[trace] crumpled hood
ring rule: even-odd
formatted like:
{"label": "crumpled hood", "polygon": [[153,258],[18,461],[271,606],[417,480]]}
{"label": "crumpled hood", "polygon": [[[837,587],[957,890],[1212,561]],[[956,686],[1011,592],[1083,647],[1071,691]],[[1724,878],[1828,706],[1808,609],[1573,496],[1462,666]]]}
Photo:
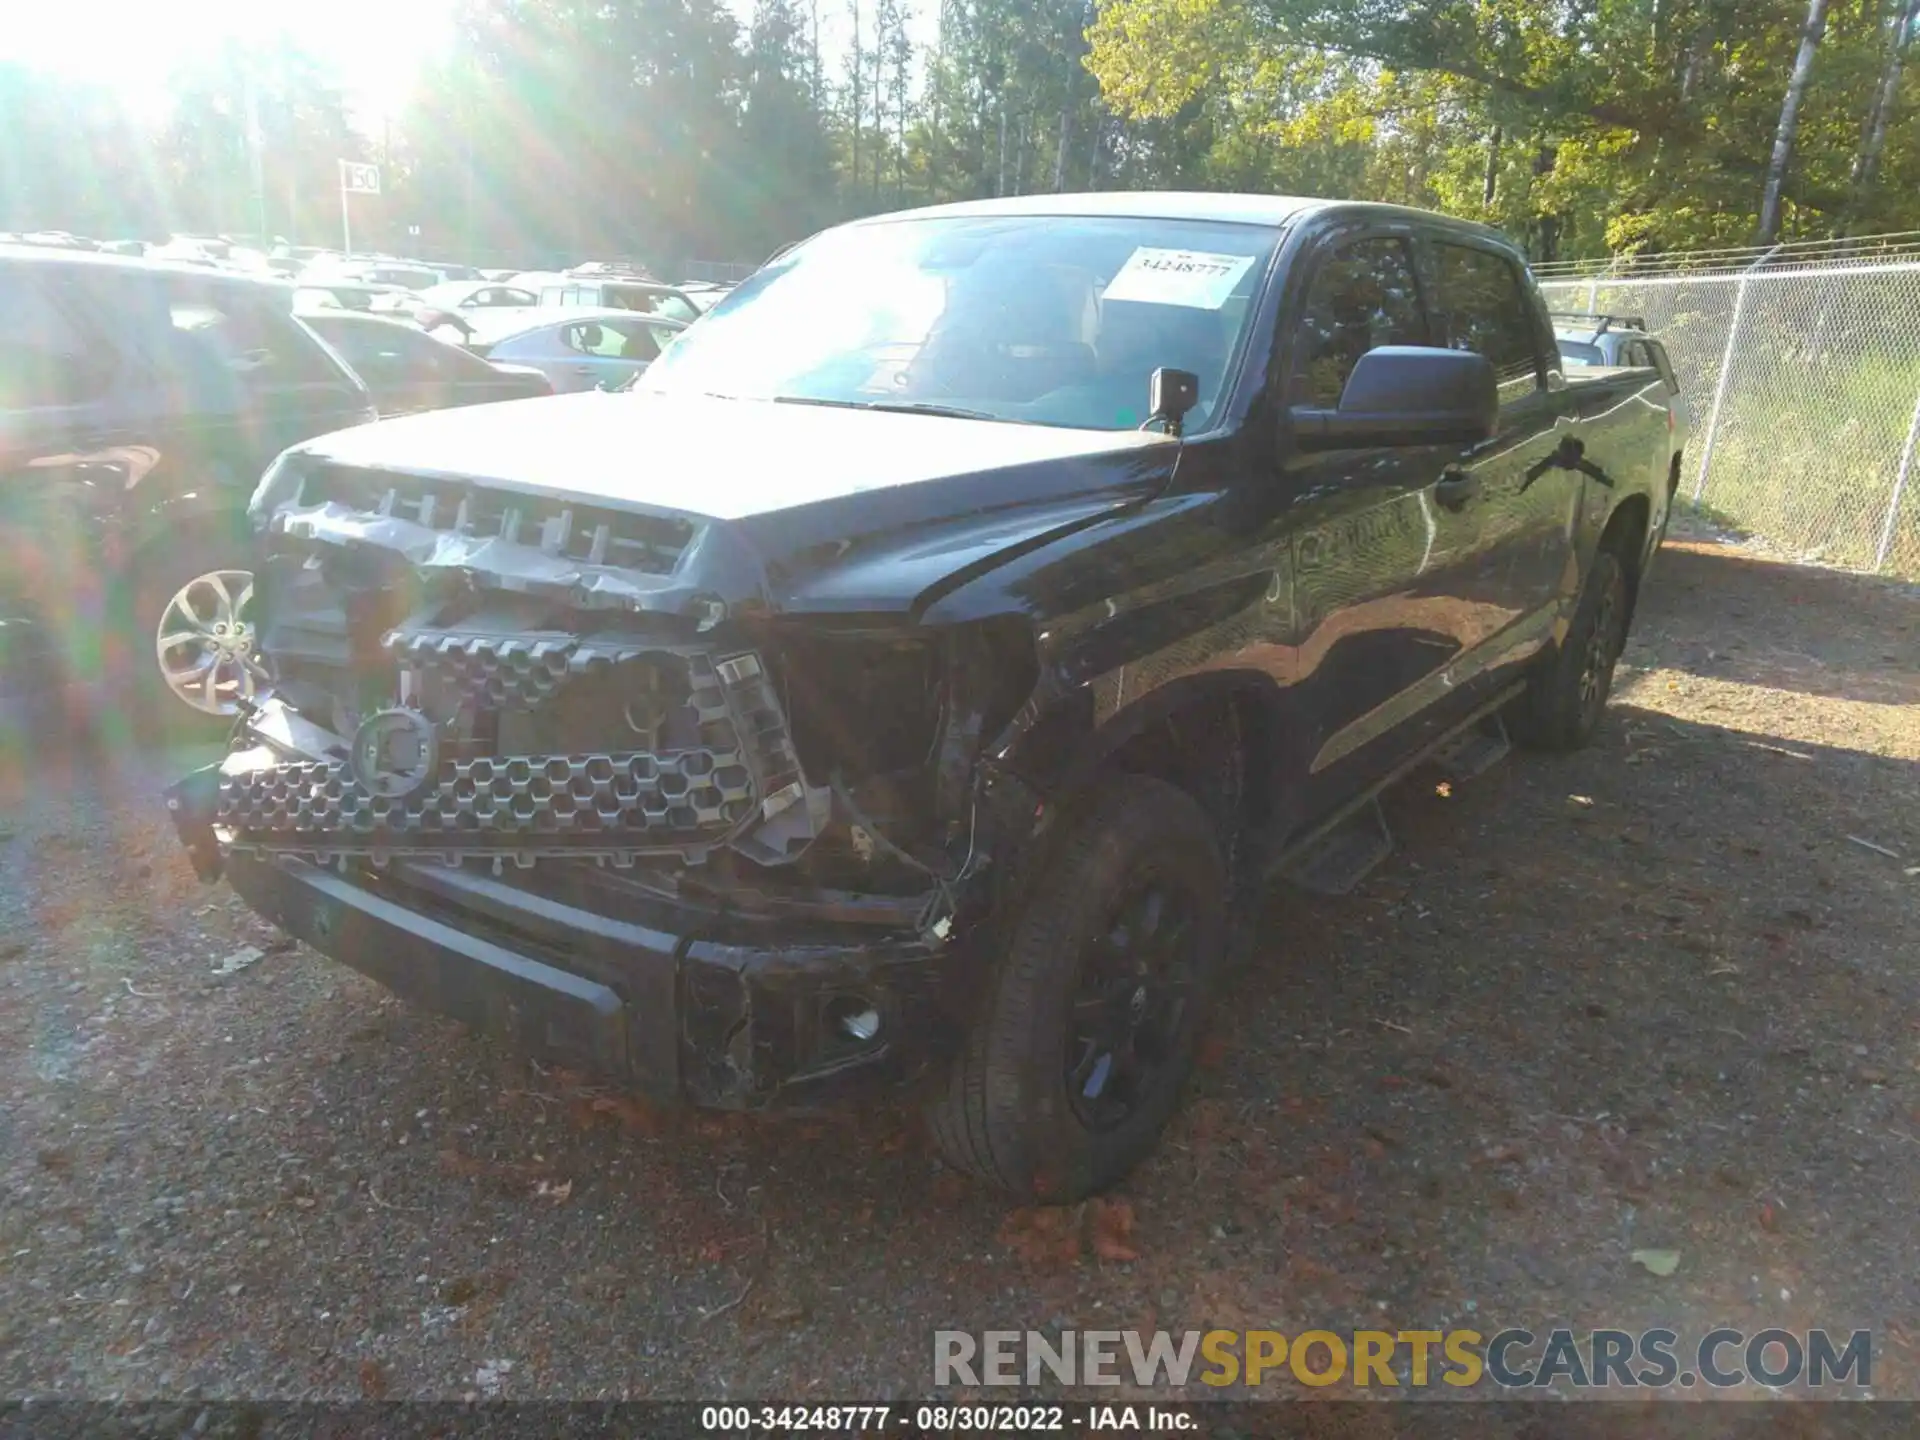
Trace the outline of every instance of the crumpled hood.
{"label": "crumpled hood", "polygon": [[581,499],[732,521],[802,507],[826,500],[1034,463],[1171,447],[1164,437],[1142,432],[1104,432],[715,397],[593,391],[510,405],[434,411],[329,434],[300,447],[306,453],[343,465],[470,479],[517,489],[553,491]]}
{"label": "crumpled hood", "polygon": [[481,541],[382,521],[315,520],[359,541],[385,533],[418,564],[509,574],[547,589],[593,591],[652,609],[682,609],[704,596],[777,610],[909,610],[920,596],[1145,498],[1165,484],[1181,451],[1178,442],[1150,433],[1087,431],[957,418],[642,392],[597,392],[420,414],[330,434],[296,448],[311,463],[434,478],[685,519],[693,535],[668,573],[621,573],[496,540]]}

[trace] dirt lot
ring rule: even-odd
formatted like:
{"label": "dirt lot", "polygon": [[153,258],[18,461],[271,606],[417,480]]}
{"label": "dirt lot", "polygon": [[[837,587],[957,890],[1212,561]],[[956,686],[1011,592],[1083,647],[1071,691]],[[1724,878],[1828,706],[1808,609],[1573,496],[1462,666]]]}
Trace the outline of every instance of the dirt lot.
{"label": "dirt lot", "polygon": [[[927,1393],[935,1327],[1498,1327],[1873,1328],[1876,1394],[1920,1397],[1920,1274],[1912,1219],[1920,1176],[1920,609],[1914,591],[1705,546],[1668,547],[1645,602],[1615,712],[1598,747],[1573,759],[1519,758],[1450,794],[1413,782],[1390,804],[1402,851],[1351,898],[1273,897],[1260,961],[1236,977],[1191,1100],[1168,1141],[1112,1208],[1020,1214],[939,1169],[905,1115],[771,1123],[657,1115],[529,1065],[304,950],[280,950],[227,892],[194,883],[151,795],[182,759],[15,777],[0,859],[0,1391],[72,1395],[902,1398]],[[1629,1260],[1635,1249],[1677,1250],[1678,1270],[1662,1279]],[[269,953],[232,975],[213,970],[246,945]]]}

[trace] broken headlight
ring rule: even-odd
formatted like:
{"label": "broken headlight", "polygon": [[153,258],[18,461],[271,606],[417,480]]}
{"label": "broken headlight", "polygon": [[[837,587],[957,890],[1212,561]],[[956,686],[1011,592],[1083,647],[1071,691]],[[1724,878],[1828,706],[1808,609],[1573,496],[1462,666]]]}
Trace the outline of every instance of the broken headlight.
{"label": "broken headlight", "polygon": [[249,502],[247,516],[250,525],[256,533],[264,529],[278,510],[299,496],[310,461],[308,457],[295,448],[283,452],[271,463],[258,484]]}

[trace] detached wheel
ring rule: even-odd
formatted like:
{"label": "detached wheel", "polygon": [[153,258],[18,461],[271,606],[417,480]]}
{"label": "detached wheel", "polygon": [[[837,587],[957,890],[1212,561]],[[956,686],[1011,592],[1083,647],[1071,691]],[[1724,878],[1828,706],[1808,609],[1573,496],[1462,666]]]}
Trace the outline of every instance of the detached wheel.
{"label": "detached wheel", "polygon": [[1630,599],[1624,571],[1612,551],[1598,551],[1582,586],[1567,636],[1532,675],[1528,691],[1517,700],[1506,718],[1516,739],[1536,749],[1574,751],[1589,744],[1604,714],[1617,661],[1625,643]]}
{"label": "detached wheel", "polygon": [[136,577],[132,599],[133,652],[142,721],[158,731],[196,738],[213,738],[229,729],[242,699],[251,699],[272,677],[258,646],[253,620],[253,577],[244,546],[214,539],[193,538],[173,550],[162,548],[147,557]]}
{"label": "detached wheel", "polygon": [[1066,1204],[1117,1183],[1150,1151],[1174,1110],[1188,1074],[1225,941],[1228,877],[1212,824],[1201,807],[1182,791],[1153,778],[1121,776],[1078,818],[1003,933],[1010,937],[985,1008],[928,1116],[934,1137],[948,1163],[1023,1199]]}

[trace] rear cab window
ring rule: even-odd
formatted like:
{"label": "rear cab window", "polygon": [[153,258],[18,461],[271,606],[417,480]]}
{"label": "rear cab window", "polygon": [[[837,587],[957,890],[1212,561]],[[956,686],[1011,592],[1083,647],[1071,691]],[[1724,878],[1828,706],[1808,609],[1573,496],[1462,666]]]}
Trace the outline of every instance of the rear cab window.
{"label": "rear cab window", "polygon": [[1447,348],[1476,352],[1486,357],[1494,369],[1503,403],[1512,403],[1545,384],[1534,312],[1517,266],[1499,252],[1435,236],[1427,242],[1434,261],[1435,293],[1433,299],[1434,343]]}
{"label": "rear cab window", "polygon": [[1647,340],[1643,347],[1647,354],[1649,363],[1655,368],[1670,391],[1677,394],[1680,389],[1669,358],[1663,346],[1658,341]]}

